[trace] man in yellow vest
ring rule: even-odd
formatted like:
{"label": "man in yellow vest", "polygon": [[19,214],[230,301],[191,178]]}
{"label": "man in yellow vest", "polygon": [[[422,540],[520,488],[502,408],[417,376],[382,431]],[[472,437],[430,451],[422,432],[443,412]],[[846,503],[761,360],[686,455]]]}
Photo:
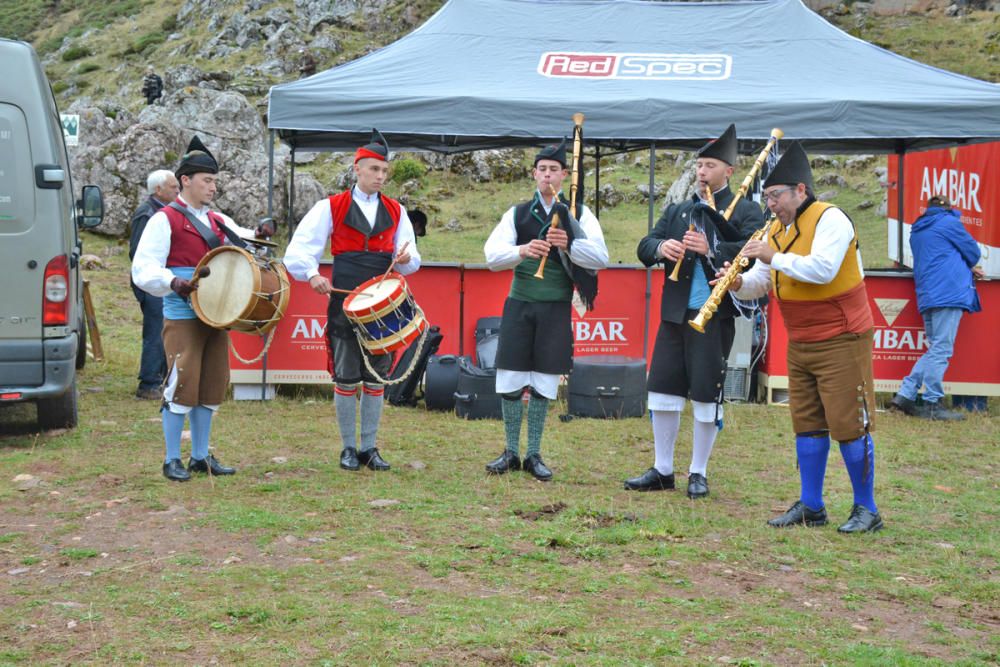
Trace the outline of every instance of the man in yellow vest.
{"label": "man in yellow vest", "polygon": [[871,435],[875,407],[872,364],[873,321],[865,287],[861,258],[854,224],[840,208],[815,200],[810,162],[799,142],[791,144],[764,183],[765,200],[774,217],[765,240],[748,242],[743,253],[757,261],[749,271],[733,281],[734,296],[744,300],[762,296],[773,289],[788,331],[789,405],[795,434],[801,486],[800,498],[784,514],[767,522],[774,527],[826,525],[827,515],[823,500],[823,485],[831,438],[837,440],[853,487],[854,503],[849,519],[837,529],[844,534],[877,531],[884,526],[874,500],[874,445]]}

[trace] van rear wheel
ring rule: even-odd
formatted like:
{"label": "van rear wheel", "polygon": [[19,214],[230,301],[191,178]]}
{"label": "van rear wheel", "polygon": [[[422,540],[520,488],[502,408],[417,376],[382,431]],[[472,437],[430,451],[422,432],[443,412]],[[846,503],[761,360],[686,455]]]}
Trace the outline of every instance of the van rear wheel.
{"label": "van rear wheel", "polygon": [[68,390],[61,396],[48,399],[40,399],[36,401],[37,407],[37,421],[41,430],[49,430],[74,427],[78,424],[77,393],[75,377]]}

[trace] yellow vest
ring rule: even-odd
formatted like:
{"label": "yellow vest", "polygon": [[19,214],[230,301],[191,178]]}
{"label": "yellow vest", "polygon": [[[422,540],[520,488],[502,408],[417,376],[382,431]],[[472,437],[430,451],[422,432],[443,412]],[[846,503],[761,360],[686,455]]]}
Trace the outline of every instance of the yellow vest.
{"label": "yellow vest", "polygon": [[[857,237],[856,232],[850,243],[845,256],[835,277],[830,283],[820,285],[797,280],[781,272],[772,269],[771,275],[775,293],[779,301],[812,301],[825,300],[842,294],[858,286],[863,280],[857,257]],[[804,256],[810,254],[818,222],[822,214],[834,205],[817,201],[812,204],[787,228],[776,218],[769,231],[769,244],[779,252]]]}

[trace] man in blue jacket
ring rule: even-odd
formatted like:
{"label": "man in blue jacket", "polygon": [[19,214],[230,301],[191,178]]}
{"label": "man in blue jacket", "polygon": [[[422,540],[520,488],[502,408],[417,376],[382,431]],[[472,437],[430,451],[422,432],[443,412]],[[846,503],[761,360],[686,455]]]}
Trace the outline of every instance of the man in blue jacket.
{"label": "man in blue jacket", "polygon": [[[909,241],[913,256],[913,268],[918,308],[924,320],[926,337],[930,347],[915,364],[889,406],[910,415],[933,420],[963,420],[964,416],[944,408],[942,380],[952,354],[960,321],[964,312],[979,312],[981,308],[973,280],[983,277],[982,269],[976,267],[981,255],[980,246],[965,229],[959,211],[952,208],[945,196],[935,195],[930,198],[926,210],[913,225]],[[915,403],[921,384],[926,387],[921,407]]]}

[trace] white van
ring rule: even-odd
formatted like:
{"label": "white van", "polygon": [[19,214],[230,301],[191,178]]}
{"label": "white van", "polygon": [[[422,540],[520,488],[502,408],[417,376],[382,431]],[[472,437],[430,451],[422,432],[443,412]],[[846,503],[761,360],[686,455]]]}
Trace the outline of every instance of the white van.
{"label": "white van", "polygon": [[82,246],[77,227],[94,227],[103,220],[103,196],[97,186],[84,186],[80,202],[75,199],[59,113],[50,86],[33,48],[28,43],[0,39],[0,154],[0,302],[0,404],[33,400],[37,405],[39,427],[46,429],[75,426],[77,422],[76,370],[82,368],[86,359],[85,338],[86,333],[79,262]]}

